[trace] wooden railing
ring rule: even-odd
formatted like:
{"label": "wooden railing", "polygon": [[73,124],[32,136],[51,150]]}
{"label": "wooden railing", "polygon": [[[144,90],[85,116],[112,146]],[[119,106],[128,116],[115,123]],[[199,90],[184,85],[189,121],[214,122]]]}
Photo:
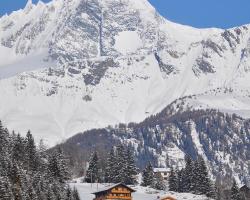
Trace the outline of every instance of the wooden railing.
{"label": "wooden railing", "polygon": [[112,193],[115,194],[130,194],[132,192],[128,191],[116,190],[112,190]]}
{"label": "wooden railing", "polygon": [[133,198],[130,196],[113,196],[109,195],[105,197],[107,198],[105,199],[117,199],[126,200],[130,200]]}

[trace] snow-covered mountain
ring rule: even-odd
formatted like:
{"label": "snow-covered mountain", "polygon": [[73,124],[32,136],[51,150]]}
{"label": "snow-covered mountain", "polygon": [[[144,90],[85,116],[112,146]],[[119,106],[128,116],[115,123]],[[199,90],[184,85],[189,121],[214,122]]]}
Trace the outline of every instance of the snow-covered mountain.
{"label": "snow-covered mountain", "polygon": [[23,133],[29,128],[37,138],[46,138],[48,143],[53,144],[78,132],[93,128],[98,128],[123,122],[138,122],[153,114],[159,112],[170,103],[185,96],[194,95],[196,99],[187,99],[187,104],[194,108],[213,108],[232,113],[236,113],[245,117],[250,117],[250,50],[250,25],[225,30],[217,29],[197,29],[173,23],[160,16],[147,0],[54,0],[47,4],[40,2],[35,5],[29,0],[25,8],[0,18],[0,117],[10,129],[14,129]]}
{"label": "snow-covered mountain", "polygon": [[[110,151],[111,146],[120,144],[131,147],[135,153],[137,165],[142,169],[150,160],[155,167],[164,167],[183,168],[185,165],[185,155],[190,155],[195,161],[200,154],[204,159],[209,167],[209,172],[219,181],[224,183],[228,177],[233,177],[240,183],[247,183],[248,178],[250,171],[250,119],[246,120],[234,114],[232,115],[209,109],[205,110],[188,110],[185,104],[185,98],[176,101],[168,106],[162,111],[156,115],[148,118],[139,124],[131,123],[127,125],[121,124],[115,127],[110,127],[103,129],[95,129],[78,134],[70,138],[59,146],[61,147],[71,160],[72,165],[71,168],[75,174],[79,174],[84,163],[88,162],[89,156],[94,149],[99,152],[102,158],[105,157],[105,153]],[[189,98],[194,99],[194,97]]]}

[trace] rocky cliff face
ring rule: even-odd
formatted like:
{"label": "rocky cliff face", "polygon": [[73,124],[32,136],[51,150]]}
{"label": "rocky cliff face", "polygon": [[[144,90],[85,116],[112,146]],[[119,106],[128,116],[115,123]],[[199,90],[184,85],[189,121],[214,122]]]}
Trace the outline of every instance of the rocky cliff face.
{"label": "rocky cliff face", "polygon": [[250,30],[248,25],[227,30],[213,29],[197,29],[172,23],[162,18],[146,0],[54,0],[47,4],[39,2],[36,6],[29,1],[25,9],[17,11],[8,16],[0,17],[0,94],[0,117],[9,128],[24,132],[29,127],[38,138],[47,138],[49,143],[53,144],[78,132],[93,128],[99,128],[118,123],[140,122],[151,115],[159,112],[166,106],[175,100],[190,95],[195,95],[197,100],[191,102],[193,109],[197,108],[197,103],[202,108],[214,108],[250,117],[249,88],[250,72]]}

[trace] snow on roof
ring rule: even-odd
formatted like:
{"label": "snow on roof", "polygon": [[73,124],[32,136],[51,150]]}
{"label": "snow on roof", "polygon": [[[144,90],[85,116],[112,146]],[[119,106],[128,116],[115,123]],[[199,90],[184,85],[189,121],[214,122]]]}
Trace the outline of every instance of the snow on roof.
{"label": "snow on roof", "polygon": [[170,172],[172,170],[169,168],[154,168],[154,172]]}
{"label": "snow on roof", "polygon": [[96,194],[108,191],[116,187],[121,185],[127,188],[133,192],[135,192],[135,190],[128,186],[122,183],[118,183],[113,185],[112,185],[108,187],[104,188],[103,189],[92,193],[92,194]]}

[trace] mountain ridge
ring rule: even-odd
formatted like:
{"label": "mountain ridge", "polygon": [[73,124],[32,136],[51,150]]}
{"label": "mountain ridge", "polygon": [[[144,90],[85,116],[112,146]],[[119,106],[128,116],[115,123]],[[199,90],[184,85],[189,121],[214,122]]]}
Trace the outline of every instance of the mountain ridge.
{"label": "mountain ridge", "polygon": [[[100,128],[120,123],[139,122],[150,116],[159,112],[176,99],[191,95],[206,97],[207,101],[197,99],[202,108],[220,109],[239,114],[245,113],[243,117],[250,117],[248,80],[250,80],[250,29],[249,25],[234,28],[226,30],[220,29],[198,29],[173,23],[161,17],[153,7],[145,0],[137,1],[125,0],[121,1],[111,0],[100,1],[68,0],[55,0],[46,4],[41,2],[34,6],[30,0],[25,8],[0,19],[0,52],[2,53],[0,65],[0,91],[4,98],[0,99],[0,104],[5,106],[0,107],[0,116],[9,128],[22,132],[29,128],[34,132],[38,139],[46,138],[51,145],[78,132],[94,128]],[[209,92],[219,89],[221,98],[215,97],[215,92]],[[223,105],[228,105],[229,109],[225,110]]]}
{"label": "mountain ridge", "polygon": [[142,169],[149,161],[153,163],[154,167],[170,167],[180,169],[184,167],[185,163],[185,155],[189,155],[194,161],[199,155],[204,158],[209,168],[210,175],[214,176],[214,180],[223,182],[229,177],[233,177],[240,183],[246,183],[249,177],[249,141],[250,137],[249,133],[249,119],[246,120],[234,114],[233,115],[225,114],[215,110],[185,110],[180,102],[177,110],[175,102],[158,114],[149,118],[138,124],[133,123],[127,124],[120,124],[114,127],[108,127],[104,129],[95,129],[77,134],[56,147],[64,149],[71,159],[73,170],[76,174],[79,173],[79,164],[74,163],[82,163],[81,166],[88,161],[88,156],[94,150],[99,152],[103,159],[112,146],[121,144],[130,147],[135,153],[137,164]]}

